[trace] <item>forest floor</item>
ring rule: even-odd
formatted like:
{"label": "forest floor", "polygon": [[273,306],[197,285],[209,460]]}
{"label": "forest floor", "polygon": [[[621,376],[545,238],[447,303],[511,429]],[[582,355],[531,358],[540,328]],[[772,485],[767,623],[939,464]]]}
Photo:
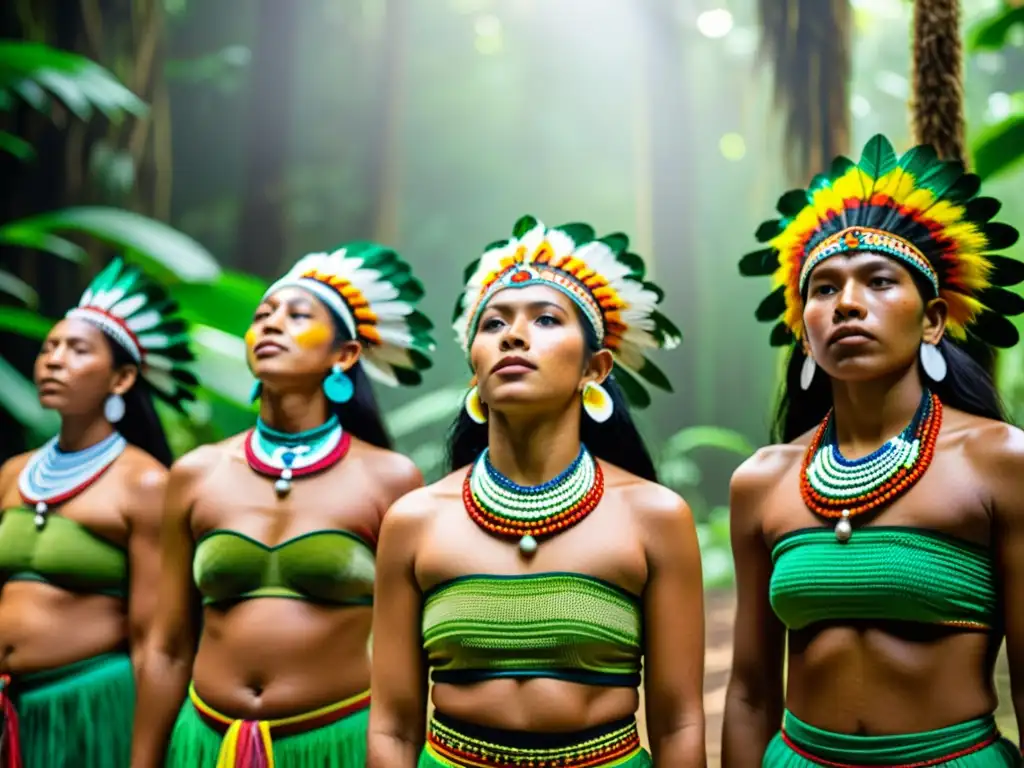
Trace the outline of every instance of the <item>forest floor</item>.
{"label": "forest floor", "polygon": [[[725,693],[732,656],[732,628],[734,608],[734,598],[731,591],[714,591],[706,595],[707,637],[704,702],[706,717],[708,767],[720,768],[721,738]],[[1000,705],[997,711],[997,720],[1004,735],[1016,742],[1017,730],[1010,694],[1008,671],[1004,652],[1001,651],[996,671]],[[645,718],[642,704],[639,716],[642,739],[647,743]]]}

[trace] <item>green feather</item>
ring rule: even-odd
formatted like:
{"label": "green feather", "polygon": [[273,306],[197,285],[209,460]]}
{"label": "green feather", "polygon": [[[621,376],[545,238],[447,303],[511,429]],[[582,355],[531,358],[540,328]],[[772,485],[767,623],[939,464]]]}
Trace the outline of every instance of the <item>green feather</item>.
{"label": "green feather", "polygon": [[595,236],[593,228],[586,224],[582,223],[572,223],[559,226],[555,229],[562,232],[572,239],[577,246],[593,241]]}
{"label": "green feather", "polygon": [[985,224],[983,229],[985,237],[987,241],[987,247],[992,250],[1002,250],[1015,244],[1019,238],[1019,232],[1013,227],[1007,224],[1000,222],[990,222]]}
{"label": "green feather", "polygon": [[417,331],[426,333],[434,328],[432,321],[424,314],[418,310],[414,310],[404,318],[411,331],[415,332]]}
{"label": "green feather", "polygon": [[480,260],[477,259],[467,265],[463,271],[463,284],[468,284],[479,266]]}
{"label": "green feather", "polygon": [[407,386],[416,386],[422,382],[422,376],[418,371],[398,366],[390,366],[390,371],[400,385]]}
{"label": "green feather", "polygon": [[651,282],[644,281],[642,284],[642,288],[655,294],[657,298],[655,303],[661,303],[665,297],[663,289]]}
{"label": "green feather", "polygon": [[785,323],[779,321],[772,329],[770,336],[770,346],[775,347],[782,347],[794,342],[794,337],[792,332]]}
{"label": "green feather", "polygon": [[829,174],[818,174],[813,177],[807,189],[807,197],[811,198],[815,192],[831,187],[832,180]]}
{"label": "green feather", "polygon": [[739,263],[740,274],[746,276],[763,276],[772,274],[779,268],[778,252],[771,247],[746,254]]}
{"label": "green feather", "polygon": [[681,342],[683,338],[683,335],[677,326],[659,311],[653,310],[650,316],[654,324],[653,334],[660,344],[664,344],[667,338],[671,337]]}
{"label": "green feather", "polygon": [[946,199],[953,202],[962,204],[974,197],[979,192],[981,185],[981,179],[977,175],[971,174],[964,174],[960,179],[955,182],[946,194]]}
{"label": "green feather", "polygon": [[433,364],[431,358],[419,350],[411,348],[406,351],[414,368],[417,370],[425,370],[431,368]]}
{"label": "green feather", "polygon": [[631,406],[638,409],[644,409],[652,403],[650,395],[643,386],[625,366],[616,363],[613,369],[613,377]]}
{"label": "green feather", "polygon": [[991,287],[977,293],[977,297],[987,308],[1005,316],[1015,316],[1024,313],[1024,297],[1001,288]]}
{"label": "green feather", "polygon": [[871,178],[877,179],[896,168],[898,160],[895,151],[887,138],[881,134],[877,134],[868,141],[863,150],[859,164],[860,168]]}
{"label": "green feather", "polygon": [[834,180],[838,179],[845,175],[850,169],[856,166],[854,162],[848,158],[843,156],[837,156],[831,163],[829,171],[829,176]]}
{"label": "green feather", "polygon": [[649,359],[644,358],[644,364],[635,372],[641,377],[648,381],[652,385],[667,392],[672,392],[672,386],[665,374]]}
{"label": "green feather", "polygon": [[600,238],[598,242],[603,242],[618,256],[627,250],[629,246],[629,238],[623,233],[613,233]]}
{"label": "green feather", "polygon": [[972,331],[978,338],[995,347],[1006,348],[1014,346],[1019,340],[1019,334],[1012,322],[998,313],[990,311],[982,311],[976,318],[975,322],[972,326]]}
{"label": "green feather", "polygon": [[780,197],[777,203],[777,210],[785,219],[791,219],[801,212],[809,203],[807,192],[801,189],[795,189],[787,192]]}
{"label": "green feather", "polygon": [[629,252],[624,252],[618,255],[618,261],[630,269],[630,277],[637,280],[642,280],[645,273],[645,266],[641,258],[636,254]]}
{"label": "green feather", "polygon": [[532,216],[528,215],[525,215],[516,222],[513,229],[513,238],[521,238],[527,233],[533,229],[538,225],[538,220]]}
{"label": "green feather", "polygon": [[757,242],[764,243],[770,241],[780,234],[782,230],[782,223],[780,219],[772,219],[761,223],[757,229],[755,235]]}
{"label": "green feather", "polygon": [[965,210],[965,218],[980,223],[984,223],[990,221],[999,211],[1002,205],[1000,201],[991,197],[978,197],[966,203]]}
{"label": "green feather", "polygon": [[775,320],[783,314],[785,310],[785,286],[780,285],[760,303],[755,312],[755,316],[757,320],[764,322]]}
{"label": "green feather", "polygon": [[939,162],[934,148],[928,144],[909,149],[900,159],[899,164],[905,174],[910,175],[916,181],[920,178]]}
{"label": "green feather", "polygon": [[996,286],[1012,286],[1024,282],[1024,263],[1016,259],[996,254],[988,254],[984,257],[991,263],[992,269],[988,276],[989,282]]}

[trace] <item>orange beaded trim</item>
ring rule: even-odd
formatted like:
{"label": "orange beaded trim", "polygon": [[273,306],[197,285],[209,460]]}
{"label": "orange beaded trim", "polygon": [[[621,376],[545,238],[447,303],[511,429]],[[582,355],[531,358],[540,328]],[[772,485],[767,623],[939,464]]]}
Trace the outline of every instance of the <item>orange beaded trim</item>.
{"label": "orange beaded trim", "polygon": [[537,538],[554,535],[576,524],[595,509],[602,498],[604,489],[603,472],[599,463],[594,460],[594,484],[582,499],[565,509],[545,517],[527,521],[511,521],[505,517],[495,515],[485,508],[472,491],[470,479],[472,472],[471,466],[464,482],[462,495],[465,508],[470,516],[477,524],[494,534],[511,538],[520,538],[527,535]]}
{"label": "orange beaded trim", "polygon": [[935,444],[941,427],[942,417],[942,405],[937,395],[931,393],[931,409],[917,436],[921,445],[918,459],[911,469],[902,468],[886,482],[874,489],[851,499],[838,500],[823,496],[814,489],[807,476],[809,466],[820,447],[828,425],[833,415],[831,411],[820,424],[806,452],[801,470],[800,488],[802,497],[807,507],[820,516],[833,519],[842,517],[845,511],[849,517],[854,517],[891,503],[904,494],[919,481],[930,465],[934,455]]}

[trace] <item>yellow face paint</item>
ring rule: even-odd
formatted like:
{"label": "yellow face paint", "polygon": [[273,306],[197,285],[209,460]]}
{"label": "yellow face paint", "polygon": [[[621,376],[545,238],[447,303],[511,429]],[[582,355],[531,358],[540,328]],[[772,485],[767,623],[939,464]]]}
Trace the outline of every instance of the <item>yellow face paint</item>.
{"label": "yellow face paint", "polygon": [[309,324],[307,328],[295,334],[294,339],[298,345],[304,348],[311,348],[323,345],[331,340],[333,334],[332,331],[326,324],[314,321]]}
{"label": "yellow face paint", "polygon": [[246,355],[248,364],[251,370],[255,363],[255,358],[253,349],[257,341],[257,335],[253,327],[250,327],[244,335],[244,339],[246,346]]}

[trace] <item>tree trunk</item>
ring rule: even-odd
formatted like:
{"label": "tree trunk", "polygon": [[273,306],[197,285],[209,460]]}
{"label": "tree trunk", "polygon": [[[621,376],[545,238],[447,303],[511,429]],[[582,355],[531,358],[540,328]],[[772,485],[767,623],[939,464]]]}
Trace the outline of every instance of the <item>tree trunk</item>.
{"label": "tree trunk", "polygon": [[913,16],[912,108],[913,132],[917,143],[932,144],[941,159],[958,160],[966,164],[968,159],[965,150],[965,124],[963,110],[962,48],[960,40],[960,9],[958,0],[915,0]]}
{"label": "tree trunk", "polygon": [[288,144],[292,114],[289,95],[293,88],[293,64],[300,5],[279,0],[259,0],[258,27],[251,68],[245,168],[245,184],[235,265],[239,269],[267,277],[275,274],[283,261],[288,261],[285,194]]}
{"label": "tree trunk", "polygon": [[849,0],[759,0],[758,9],[761,31],[760,60],[769,64],[773,71],[775,105],[786,116],[784,125],[786,170],[794,183],[804,184],[815,174],[824,170],[835,156],[848,153],[850,144],[849,83],[851,77],[852,21]]}

